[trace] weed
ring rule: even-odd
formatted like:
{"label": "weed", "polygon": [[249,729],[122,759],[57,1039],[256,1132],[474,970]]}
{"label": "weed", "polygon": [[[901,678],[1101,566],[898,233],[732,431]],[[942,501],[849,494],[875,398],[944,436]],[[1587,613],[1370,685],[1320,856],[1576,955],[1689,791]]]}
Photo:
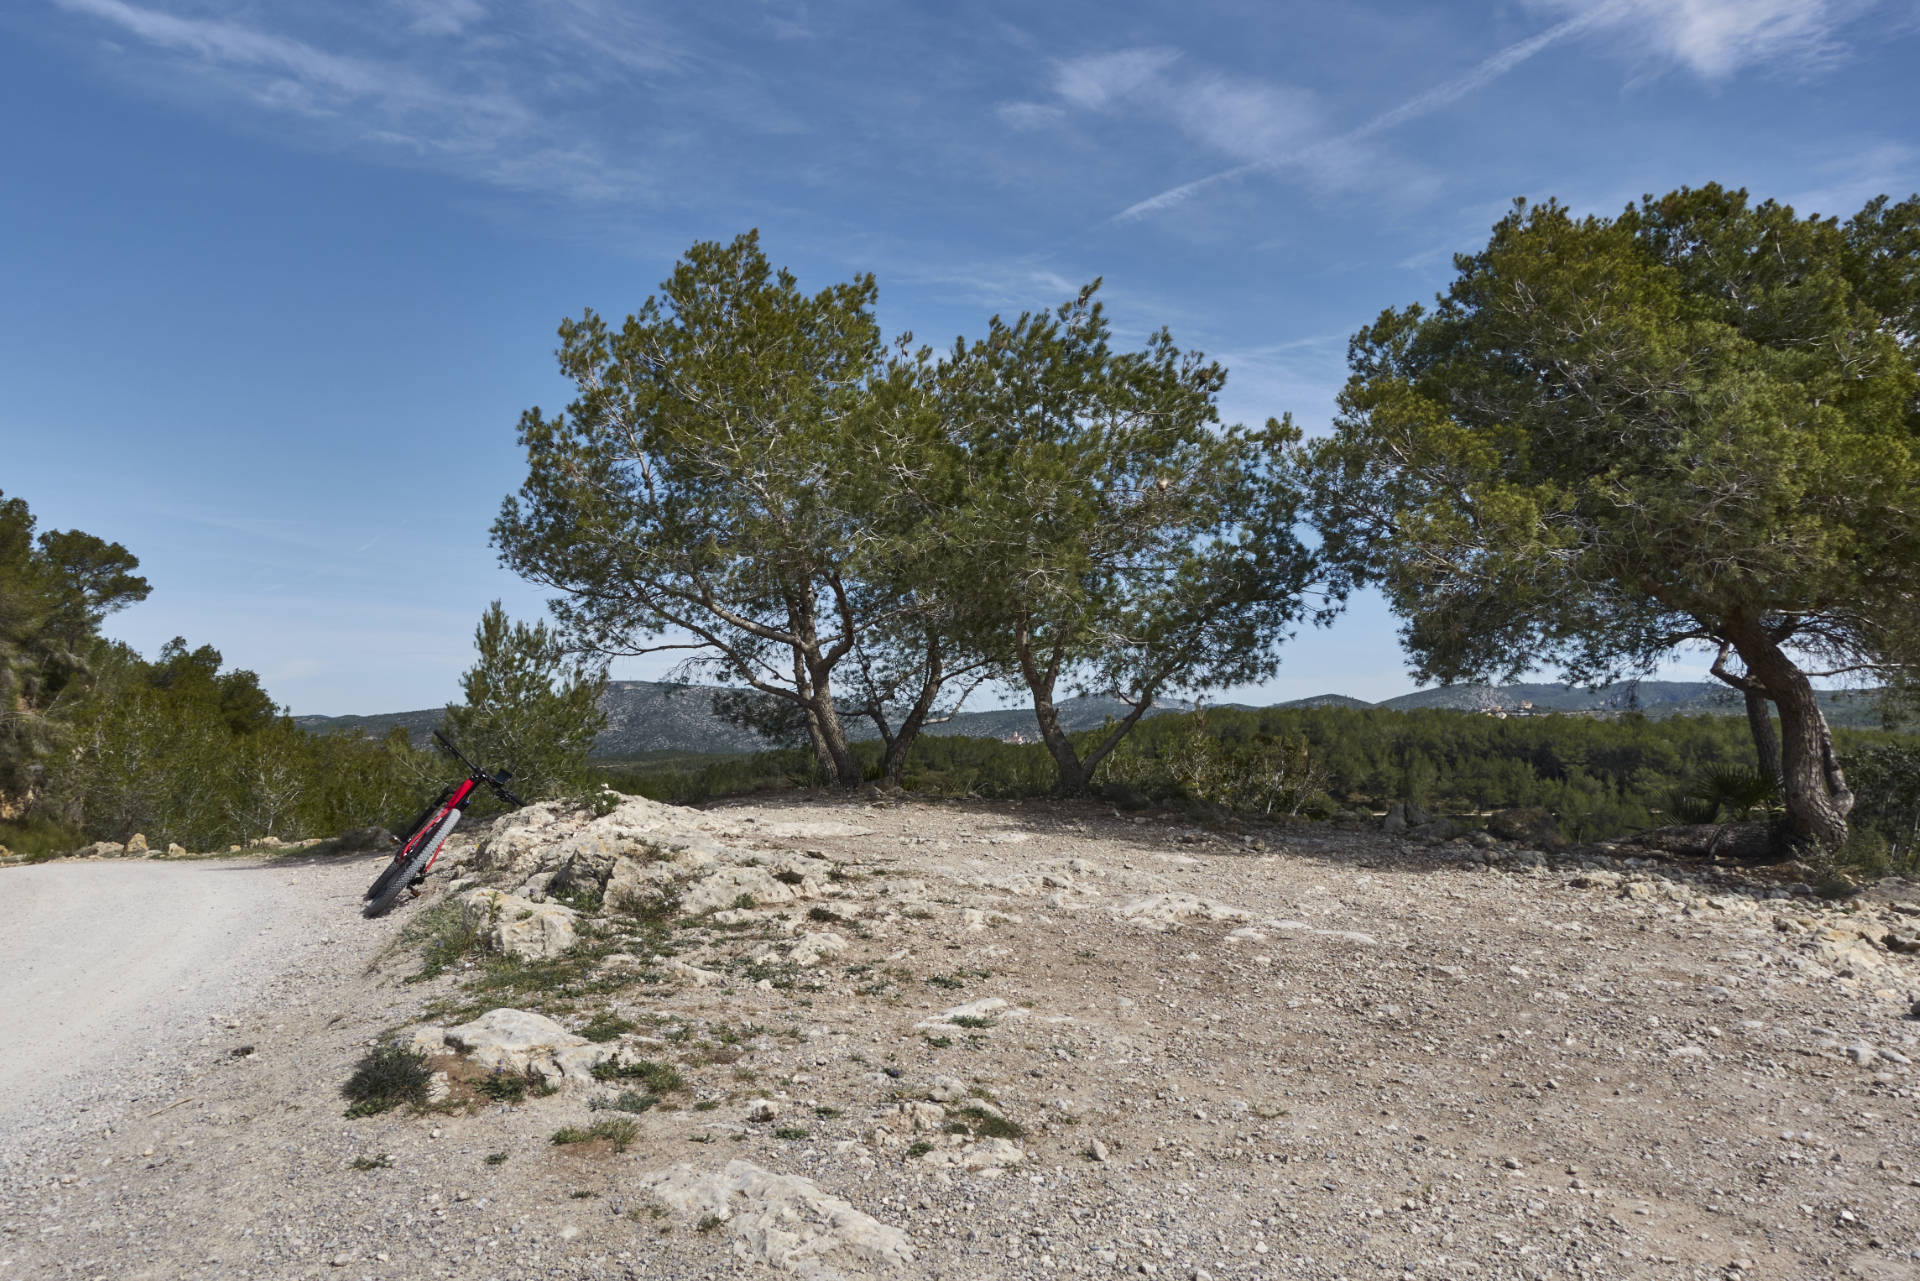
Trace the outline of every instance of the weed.
{"label": "weed", "polygon": [[501,1072],[475,1081],[471,1084],[476,1091],[495,1101],[505,1103],[519,1103],[525,1099],[529,1084],[524,1076]]}
{"label": "weed", "polygon": [[553,1145],[569,1145],[604,1140],[610,1142],[616,1152],[623,1152],[639,1137],[639,1125],[628,1118],[600,1120],[585,1128],[569,1126],[555,1132],[550,1140]]}
{"label": "weed", "polygon": [[576,1190],[569,1193],[569,1198],[579,1200],[597,1198],[599,1193],[593,1190]]}
{"label": "weed", "polygon": [[930,1047],[940,1049],[950,1048],[954,1042],[951,1037],[943,1035],[927,1036],[926,1042]]}
{"label": "weed", "polygon": [[916,1158],[924,1155],[932,1151],[934,1146],[930,1141],[920,1140],[911,1144],[906,1150],[907,1157]]}
{"label": "weed", "polygon": [[356,1157],[350,1164],[352,1169],[360,1171],[369,1171],[379,1169],[387,1169],[392,1167],[391,1159],[387,1153],[380,1153],[370,1157]]}
{"label": "weed", "polygon": [[471,953],[479,943],[479,934],[464,923],[462,903],[453,899],[446,899],[410,920],[401,932],[400,941],[404,944],[421,944],[422,968],[405,981],[411,983],[423,982],[439,976]]}
{"label": "weed", "polygon": [[734,899],[730,907],[737,910],[753,910],[756,906],[756,901],[751,894],[743,892]]}
{"label": "weed", "polygon": [[716,1099],[704,1099],[696,1102],[693,1106],[693,1110],[700,1112],[716,1110],[720,1105],[720,1101]]}
{"label": "weed", "polygon": [[614,1110],[636,1114],[643,1113],[658,1104],[660,1100],[656,1094],[643,1094],[633,1090],[624,1090],[614,1096],[596,1096],[588,1101],[589,1111]]}
{"label": "weed", "polygon": [[746,1083],[752,1083],[757,1081],[758,1077],[757,1071],[750,1067],[735,1067],[733,1071],[734,1078]]}
{"label": "weed", "polygon": [[826,906],[815,906],[809,910],[808,917],[813,921],[825,923],[834,923],[843,922],[847,919]]}
{"label": "weed", "polygon": [[427,1068],[425,1056],[407,1046],[396,1043],[386,1043],[377,1047],[364,1056],[341,1091],[352,1104],[347,1113],[350,1118],[383,1113],[403,1103],[425,1104],[431,1074]]}
{"label": "weed", "polygon": [[987,1016],[965,1015],[956,1015],[949,1020],[954,1026],[969,1029],[986,1029],[996,1026],[996,1020]]}
{"label": "weed", "polygon": [[782,1127],[774,1130],[775,1137],[785,1140],[794,1141],[806,1140],[809,1136],[809,1131],[803,1128],[793,1127]]}
{"label": "weed", "polygon": [[721,1226],[724,1220],[715,1214],[706,1214],[696,1223],[696,1231],[702,1233],[711,1233]]}
{"label": "weed", "polygon": [[486,1164],[492,1166],[498,1166],[504,1164],[508,1159],[509,1155],[505,1150],[488,1154],[485,1159]]}
{"label": "weed", "polygon": [[628,1063],[615,1060],[603,1062],[593,1068],[592,1073],[596,1080],[604,1081],[637,1079],[657,1095],[685,1089],[685,1081],[679,1070],[671,1065],[645,1060]]}
{"label": "weed", "polygon": [[788,869],[775,872],[772,875],[775,880],[790,886],[798,886],[804,884],[806,878],[802,873]]}
{"label": "weed", "polygon": [[971,1104],[955,1110],[956,1123],[975,1137],[1014,1139],[1024,1138],[1026,1134],[1024,1127],[999,1112],[977,1104]]}
{"label": "weed", "polygon": [[928,985],[951,990],[960,988],[964,985],[962,980],[955,977],[943,975],[930,975],[923,981]]}
{"label": "weed", "polygon": [[813,1110],[815,1115],[824,1119],[838,1119],[842,1114],[841,1110],[830,1106],[816,1106]]}
{"label": "weed", "polygon": [[589,1041],[599,1043],[612,1041],[635,1028],[634,1023],[611,1012],[604,1012],[595,1016],[579,1033]]}

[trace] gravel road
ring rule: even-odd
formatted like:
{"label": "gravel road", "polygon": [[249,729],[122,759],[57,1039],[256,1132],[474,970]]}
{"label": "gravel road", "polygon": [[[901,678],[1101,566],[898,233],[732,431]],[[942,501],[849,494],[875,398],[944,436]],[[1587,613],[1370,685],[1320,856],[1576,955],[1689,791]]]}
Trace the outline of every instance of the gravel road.
{"label": "gravel road", "polygon": [[19,1164],[31,1150],[67,1131],[94,1130],[178,1082],[192,1050],[222,1039],[230,1012],[250,1006],[281,976],[323,960],[339,935],[363,925],[354,909],[367,876],[364,863],[295,866],[286,861],[210,860],[193,862],[79,861],[35,865],[0,872],[9,925],[0,935],[0,1081],[0,1168]]}
{"label": "gravel road", "polygon": [[[1041,1281],[1108,1276],[1274,1281],[1907,1281],[1920,1270],[1920,883],[1886,881],[1852,901],[1828,903],[1760,876],[1632,858],[1415,843],[1319,825],[1208,832],[1169,814],[1126,817],[1089,805],[780,800],[690,812],[632,802],[588,836],[583,815],[447,855],[446,864],[541,894],[564,838],[579,874],[602,848],[687,850],[674,912],[591,915],[576,951],[554,962],[507,962],[477,949],[424,969],[419,935],[459,942],[436,905],[461,877],[378,922],[354,911],[370,860],[83,864],[0,873],[0,898],[35,939],[0,943],[0,1075],[43,1119],[10,1114],[0,1135],[0,1281],[377,1281],[417,1276],[496,1281],[773,1281]],[[444,1053],[451,1095],[441,1106],[348,1117],[340,1089],[371,1046],[504,1007],[548,1014],[649,1070],[506,1095],[472,1061]],[[631,1121],[630,1143],[555,1141],[613,1117]],[[496,926],[524,924],[536,904],[511,901]],[[696,913],[694,893],[731,905]]]}

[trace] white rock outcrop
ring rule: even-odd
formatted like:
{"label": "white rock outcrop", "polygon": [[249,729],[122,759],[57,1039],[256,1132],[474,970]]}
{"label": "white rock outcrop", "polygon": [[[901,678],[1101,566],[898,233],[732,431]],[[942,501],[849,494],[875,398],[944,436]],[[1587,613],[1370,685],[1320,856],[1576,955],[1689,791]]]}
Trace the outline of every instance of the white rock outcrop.
{"label": "white rock outcrop", "polygon": [[804,1177],[774,1173],[742,1160],[732,1160],[720,1171],[701,1172],[684,1163],[642,1175],[638,1187],[671,1212],[693,1222],[715,1218],[736,1259],[764,1264],[814,1281],[836,1281],[844,1275],[836,1265],[864,1271],[897,1267],[912,1263],[914,1255],[906,1232],[863,1213]]}
{"label": "white rock outcrop", "polygon": [[549,959],[563,955],[577,943],[579,913],[559,903],[538,902],[491,888],[469,890],[460,897],[464,927],[482,936],[493,950],[527,959]]}
{"label": "white rock outcrop", "polygon": [[592,1068],[617,1056],[618,1050],[613,1045],[592,1043],[542,1015],[510,1008],[498,1008],[469,1023],[445,1029],[423,1029],[413,1034],[411,1042],[417,1050],[429,1045],[436,1031],[445,1045],[464,1052],[475,1063],[488,1069],[542,1079],[555,1086],[563,1082],[592,1083]]}

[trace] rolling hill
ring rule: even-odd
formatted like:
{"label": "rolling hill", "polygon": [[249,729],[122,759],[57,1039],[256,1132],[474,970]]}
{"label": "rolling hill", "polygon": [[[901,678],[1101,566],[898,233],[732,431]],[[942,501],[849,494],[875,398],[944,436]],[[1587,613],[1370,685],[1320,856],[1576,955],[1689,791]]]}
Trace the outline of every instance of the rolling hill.
{"label": "rolling hill", "polygon": [[[1638,681],[1589,690],[1549,684],[1461,685],[1422,690],[1374,704],[1345,695],[1329,693],[1277,704],[1281,707],[1349,707],[1408,711],[1433,708],[1507,715],[1571,714],[1613,717],[1634,710],[1654,719],[1678,715],[1742,715],[1743,706],[1726,687],[1706,682]],[[714,687],[622,680],[611,684],[606,701],[609,723],[595,751],[601,757],[632,757],[654,752],[735,753],[759,750],[770,745],[755,733],[723,720],[713,710]],[[357,716],[295,716],[293,722],[312,732],[350,731],[377,737],[403,726],[416,744],[424,745],[444,714],[441,708]],[[926,730],[929,735],[989,737],[1009,741],[1036,741],[1037,729],[1029,706],[968,712]],[[1874,728],[1881,724],[1878,701],[1873,691],[1824,691],[1821,696],[1829,720],[1835,725]],[[1106,696],[1083,696],[1059,703],[1060,720],[1069,731],[1089,729],[1128,713],[1126,704]],[[878,737],[870,722],[848,718],[848,737],[860,742]],[[1154,708],[1150,715],[1191,710],[1192,703],[1170,700]]]}

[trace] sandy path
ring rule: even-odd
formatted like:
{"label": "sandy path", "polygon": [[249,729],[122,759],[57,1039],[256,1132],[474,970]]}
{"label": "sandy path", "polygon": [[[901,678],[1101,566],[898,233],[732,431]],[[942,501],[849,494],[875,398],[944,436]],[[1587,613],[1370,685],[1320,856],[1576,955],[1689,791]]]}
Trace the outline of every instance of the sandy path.
{"label": "sandy path", "polygon": [[275,977],[364,925],[354,910],[367,873],[364,863],[321,865],[221,860],[174,863],[135,861],[50,863],[0,872],[0,895],[7,907],[7,926],[0,934],[0,1077],[11,1087],[0,1095],[0,1163],[12,1160],[37,1136],[79,1124],[76,1113],[96,1112],[89,1125],[103,1122],[166,1078],[192,1046],[221,1036],[229,1014],[256,999]]}

